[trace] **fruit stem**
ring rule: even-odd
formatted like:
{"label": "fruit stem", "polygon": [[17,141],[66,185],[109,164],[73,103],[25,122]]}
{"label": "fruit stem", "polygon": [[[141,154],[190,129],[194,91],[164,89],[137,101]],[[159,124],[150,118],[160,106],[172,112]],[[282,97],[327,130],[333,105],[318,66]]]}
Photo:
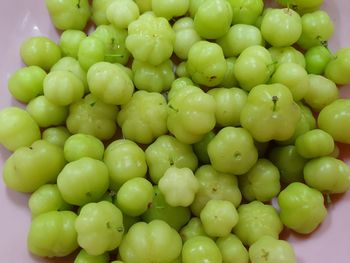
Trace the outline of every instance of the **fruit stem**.
{"label": "fruit stem", "polygon": [[120,57],[121,58],[124,56],[120,54],[106,54],[105,57],[110,58]]}
{"label": "fruit stem", "polygon": [[276,111],[277,104],[278,98],[279,97],[275,95],[273,96],[272,97],[273,107],[273,111]]}
{"label": "fruit stem", "polygon": [[327,48],[328,48],[328,41],[326,40],[322,40],[322,37],[321,36],[317,36],[317,40],[319,41],[321,45]]}
{"label": "fruit stem", "polygon": [[176,112],[180,111],[179,110],[175,108],[170,104],[168,105],[170,109],[174,110]]}
{"label": "fruit stem", "polygon": [[291,4],[289,0],[286,1],[286,6],[288,10],[288,13],[290,9],[293,10],[297,11],[298,9],[298,5],[294,4]]}

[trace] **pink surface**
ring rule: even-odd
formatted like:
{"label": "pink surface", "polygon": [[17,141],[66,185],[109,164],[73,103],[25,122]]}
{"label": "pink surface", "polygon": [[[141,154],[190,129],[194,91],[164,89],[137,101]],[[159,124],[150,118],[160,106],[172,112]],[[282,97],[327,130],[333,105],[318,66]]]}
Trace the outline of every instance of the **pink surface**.
{"label": "pink surface", "polygon": [[[27,37],[35,35],[42,35],[57,39],[57,32],[52,26],[44,5],[44,1],[30,0],[4,0],[1,5],[0,14],[0,31],[2,38],[0,45],[1,54],[0,65],[0,108],[12,105],[20,105],[10,98],[7,88],[7,82],[8,76],[22,65],[19,56],[19,45]],[[333,197],[334,201],[329,207],[329,216],[317,231],[310,236],[304,237],[288,233],[284,235],[293,243],[299,263],[327,263],[331,262],[344,263],[350,262],[350,193],[341,196]],[[26,243],[26,236],[30,222],[30,214],[27,207],[28,196],[11,191],[6,189],[1,179],[0,181],[0,206],[1,210],[0,233],[0,262],[15,263],[24,262],[28,263],[41,262],[72,262],[66,259],[45,260],[34,257],[27,252]],[[336,25],[336,32],[330,46],[334,50],[339,47],[350,46],[350,34],[349,30],[350,20],[349,16],[350,0],[325,0],[324,9],[328,10]],[[5,149],[0,147],[0,168],[9,154]],[[350,160],[350,151],[349,146],[344,146],[341,152],[346,159]],[[350,93],[344,87],[341,92],[345,97],[350,97]]]}

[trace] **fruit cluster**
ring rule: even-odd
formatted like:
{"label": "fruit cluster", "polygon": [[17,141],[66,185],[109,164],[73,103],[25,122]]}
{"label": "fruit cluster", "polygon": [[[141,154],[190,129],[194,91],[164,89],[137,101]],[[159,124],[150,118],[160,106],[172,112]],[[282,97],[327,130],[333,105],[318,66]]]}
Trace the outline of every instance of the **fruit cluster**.
{"label": "fruit cluster", "polygon": [[[350,186],[350,168],[339,156],[338,143],[350,144],[350,100],[340,98],[338,85],[350,84],[350,48],[342,48],[334,54],[327,48],[327,41],[333,36],[334,26],[328,14],[320,9],[324,0],[278,0],[274,8],[259,0],[45,0],[53,25],[62,32],[58,44],[44,36],[27,38],[21,46],[20,55],[26,66],[13,73],[8,82],[8,88],[13,97],[26,105],[22,108],[10,107],[0,110],[0,143],[12,153],[3,165],[3,180],[9,189],[30,194],[29,205],[33,218],[27,239],[29,252],[42,257],[62,257],[79,250],[74,263],[100,263],[111,262],[214,263],[297,263],[292,245],[278,238],[284,227],[301,234],[312,233],[327,216],[326,197],[333,194],[346,192]],[[275,197],[278,204],[274,207],[271,202]]]}

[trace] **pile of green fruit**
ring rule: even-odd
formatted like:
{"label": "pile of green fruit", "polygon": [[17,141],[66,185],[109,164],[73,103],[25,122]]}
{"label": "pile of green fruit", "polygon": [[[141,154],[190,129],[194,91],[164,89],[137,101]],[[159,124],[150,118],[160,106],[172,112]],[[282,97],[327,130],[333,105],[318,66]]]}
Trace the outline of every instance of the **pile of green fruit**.
{"label": "pile of green fruit", "polygon": [[[286,228],[301,234],[313,233],[327,216],[327,201],[332,194],[346,192],[350,186],[350,167],[339,158],[337,143],[350,144],[350,100],[340,98],[338,85],[350,84],[350,48],[339,49],[334,55],[327,47],[327,41],[333,36],[334,26],[328,14],[320,9],[324,0],[278,0],[279,7],[270,7],[260,0],[45,0],[53,25],[62,32],[58,44],[44,36],[28,38],[21,46],[20,55],[26,66],[13,73],[8,82],[8,90],[14,98],[26,105],[22,108],[10,107],[0,110],[0,143],[12,153],[3,165],[3,180],[9,189],[30,194],[29,205],[33,218],[27,239],[29,252],[42,257],[62,257],[77,252],[75,263],[103,263],[107,262],[142,263],[296,263],[297,259],[292,247],[287,241],[279,239],[281,231]],[[276,197],[277,205],[270,203]]]}

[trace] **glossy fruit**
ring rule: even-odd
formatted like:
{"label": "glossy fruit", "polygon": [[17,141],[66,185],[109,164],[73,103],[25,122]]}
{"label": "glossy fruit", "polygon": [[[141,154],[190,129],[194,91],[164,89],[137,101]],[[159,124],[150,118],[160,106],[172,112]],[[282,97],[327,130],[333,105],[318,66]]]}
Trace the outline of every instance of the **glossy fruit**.
{"label": "glossy fruit", "polygon": [[43,81],[46,76],[46,72],[38,66],[28,66],[30,67],[25,67],[18,70],[11,75],[8,81],[8,89],[12,96],[18,100],[22,102],[27,103],[39,95],[43,94]]}
{"label": "glossy fruit", "polygon": [[117,128],[116,121],[116,117],[118,113],[118,108],[114,105],[104,103],[95,96],[91,94],[89,94],[75,103],[74,103],[69,106],[69,114],[66,121],[66,125],[70,133],[82,133],[92,135],[101,140],[106,140],[111,138],[115,133]]}
{"label": "glossy fruit", "polygon": [[91,14],[89,2],[88,0],[80,0],[76,2],[67,0],[45,0],[46,5],[48,10],[53,24],[57,28],[61,30],[70,29],[74,29],[83,30],[85,27],[89,19]]}
{"label": "glossy fruit", "polygon": [[252,137],[249,132],[245,129],[240,127],[229,127],[229,126],[220,130],[208,145],[208,155],[212,164],[213,168],[220,172],[225,173],[229,173],[239,175],[246,173],[255,163],[258,157],[258,153],[256,148]]}
{"label": "glossy fruit", "polygon": [[137,143],[146,144],[152,143],[156,138],[167,133],[168,129],[167,125],[168,109],[166,99],[159,92],[150,92],[142,90],[134,92],[130,100],[126,104],[122,105],[118,116],[117,121],[122,130],[124,137]]}
{"label": "glossy fruit", "polygon": [[278,202],[280,209],[280,218],[284,225],[298,233],[305,234],[313,232],[324,219],[327,215],[327,210],[324,205],[324,199],[322,193],[319,191],[299,182],[294,182],[289,185],[283,190],[280,193],[278,197]]}
{"label": "glossy fruit", "polygon": [[57,184],[63,198],[67,203],[81,206],[90,202],[95,202],[100,200],[100,199],[107,190],[109,186],[109,178],[107,166],[101,161],[88,157],[84,157],[67,164],[60,173],[57,178]]}
{"label": "glossy fruit", "polygon": [[[254,139],[261,142],[265,142],[273,139],[278,140],[285,140],[290,138],[293,134],[300,117],[300,109],[293,99],[292,94],[288,88],[282,84],[276,84],[262,85],[256,86],[249,92],[247,101],[241,112],[240,120],[243,127],[251,133]],[[262,126],[266,127],[263,132],[260,129]]]}
{"label": "glossy fruit", "polygon": [[31,223],[27,238],[27,245],[30,252],[35,255],[43,257],[61,257],[69,255],[79,247],[77,241],[77,233],[74,227],[77,217],[76,213],[69,211],[53,211],[44,213],[34,218]]}
{"label": "glossy fruit", "polygon": [[[28,112],[20,108],[14,107],[8,107],[0,110],[0,126],[2,127],[0,131],[0,143],[6,148],[11,151],[14,151],[19,148],[29,146],[35,141],[40,139],[40,131],[38,125]],[[21,132],[25,130],[27,132],[24,134]]]}
{"label": "glossy fruit", "polygon": [[325,76],[337,84],[341,85],[345,85],[350,83],[350,78],[348,73],[350,72],[350,48],[341,48],[335,53],[334,57],[330,60],[325,69]]}
{"label": "glossy fruit", "polygon": [[232,24],[247,24],[254,25],[259,16],[263,11],[264,7],[264,2],[261,0],[230,0],[227,2],[229,2],[232,8],[233,14],[232,20]]}
{"label": "glossy fruit", "polygon": [[227,66],[224,55],[222,49],[218,44],[202,40],[197,42],[193,44],[189,50],[188,55],[188,59],[186,65],[187,71],[195,83],[201,84],[206,86],[211,87],[215,86],[222,82],[226,72]]}
{"label": "glossy fruit", "polygon": [[235,62],[234,67],[234,75],[240,86],[242,88],[247,91],[250,91],[254,87],[260,84],[264,84],[268,81],[275,69],[274,63],[270,54],[266,48],[259,45],[255,45],[247,48],[241,53]]}
{"label": "glossy fruit", "polygon": [[147,166],[145,157],[145,153],[135,142],[125,139],[118,139],[109,144],[105,151],[103,160],[108,168],[110,180],[110,187],[115,190],[118,190],[124,183],[133,178],[140,177],[145,177],[147,170]]}
{"label": "glossy fruit", "polygon": [[182,241],[180,235],[164,221],[159,220],[155,220],[147,224],[144,222],[139,222],[133,225],[125,236],[119,248],[120,257],[123,261],[133,263],[138,263],[140,262],[149,263],[157,261],[170,263],[175,261],[181,254]]}
{"label": "glossy fruit", "polygon": [[285,146],[281,146],[272,148],[269,153],[269,158],[272,162],[280,171],[281,181],[287,184],[298,181],[303,181],[303,169],[307,161],[307,159],[299,155],[296,149],[296,145],[287,145]]}
{"label": "glossy fruit", "polygon": [[242,193],[245,199],[249,201],[258,200],[264,202],[269,201],[279,193],[281,187],[280,182],[280,173],[277,167],[271,162],[267,159],[259,159],[253,167],[245,174],[238,177],[239,181],[239,185]]}
{"label": "glossy fruit", "polygon": [[45,184],[36,190],[30,197],[28,201],[28,206],[31,212],[33,218],[41,214],[52,211],[57,211],[72,210],[73,206],[68,204],[64,201],[60,192],[56,184]]}
{"label": "glossy fruit", "polygon": [[298,101],[304,98],[307,93],[309,89],[309,79],[307,71],[303,67],[298,64],[294,63],[284,63],[279,66],[276,69],[270,80],[271,83],[279,83],[284,85],[289,88],[295,101]]}
{"label": "glossy fruit", "polygon": [[116,203],[123,213],[129,216],[135,217],[140,215],[146,211],[151,203],[153,198],[153,188],[151,183],[147,179],[139,177],[134,178],[130,179],[121,186],[117,193],[116,199]]}
{"label": "glossy fruit", "polygon": [[319,127],[330,134],[333,138],[336,141],[344,143],[350,143],[350,137],[347,132],[350,127],[350,100],[346,99],[337,99],[325,107],[321,110],[318,116],[317,122]]}
{"label": "glossy fruit", "polygon": [[172,206],[181,206],[186,207],[191,205],[199,188],[199,184],[198,180],[194,175],[191,169],[187,168],[178,168],[174,166],[167,169],[163,176],[158,183],[159,189],[164,196],[167,203]]}
{"label": "glossy fruit", "polygon": [[322,10],[317,10],[317,11],[309,13],[304,14],[301,19],[302,25],[302,33],[298,41],[298,45],[305,49],[308,49],[315,46],[320,45],[326,45],[328,40],[333,35],[334,29],[334,25],[328,13]]}
{"label": "glossy fruit", "polygon": [[267,235],[277,239],[279,235],[283,228],[283,225],[275,208],[271,205],[265,204],[259,201],[252,201],[252,202],[245,204],[240,205],[238,208],[238,212],[239,220],[232,232],[239,237],[243,244],[250,246],[262,237]]}
{"label": "glossy fruit", "polygon": [[[173,51],[173,45],[175,38],[175,34],[173,30],[167,20],[163,17],[157,17],[151,13],[144,13],[136,20],[131,23],[128,28],[128,35],[125,43],[127,48],[131,53],[135,59],[142,61],[146,61],[154,65],[158,65],[170,58]],[[153,41],[148,41],[148,39],[152,39],[153,37]]]}
{"label": "glossy fruit", "polygon": [[194,17],[194,25],[195,29],[202,38],[211,39],[216,39],[226,34],[231,24],[232,20],[232,9],[228,1],[224,0],[204,0],[199,6]]}
{"label": "glossy fruit", "polygon": [[183,143],[178,140],[174,137],[169,135],[162,135],[157,138],[153,143],[149,145],[145,151],[146,155],[146,159],[148,167],[148,171],[151,179],[154,183],[158,183],[161,177],[163,176],[167,169],[174,165],[175,167],[180,168],[184,168],[186,167],[190,169],[194,172],[198,165],[198,160],[196,155],[195,155],[191,146]]}
{"label": "glossy fruit", "polygon": [[52,66],[61,58],[61,51],[58,45],[50,39],[46,37],[30,37],[25,40],[21,45],[20,50],[20,54],[23,61],[27,66],[37,66],[41,67],[44,71],[49,71]]}
{"label": "glossy fruit", "polygon": [[97,203],[92,202],[83,206],[75,222],[75,228],[78,235],[77,239],[79,244],[88,254],[96,256],[115,249],[120,245],[124,231],[122,212],[113,204],[107,201],[101,201]]}
{"label": "glossy fruit", "polygon": [[320,129],[314,129],[309,131],[308,131],[298,137],[295,142],[296,149],[301,156],[305,158],[314,158],[328,155],[332,153],[334,149],[334,141],[331,135],[324,131]]}
{"label": "glossy fruit", "polygon": [[322,192],[327,193],[341,193],[345,192],[349,189],[350,185],[350,169],[348,165],[343,161],[330,156],[326,156],[324,157],[316,158],[311,160],[307,162],[304,168],[304,177],[305,181],[309,186],[314,188]]}
{"label": "glossy fruit", "polygon": [[104,145],[100,140],[93,136],[86,134],[78,133],[69,137],[65,142],[64,147],[64,151],[65,159],[69,162],[77,160],[83,157],[90,157],[98,160],[102,160],[104,152]]}
{"label": "glossy fruit", "polygon": [[200,218],[196,217],[192,217],[185,226],[183,226],[179,232],[180,235],[183,241],[184,242],[193,237],[198,236],[207,236]]}
{"label": "glossy fruit", "polygon": [[237,177],[232,174],[225,173],[221,173],[217,171],[210,165],[203,165],[196,170],[195,175],[197,177],[200,186],[194,201],[191,205],[191,210],[194,215],[199,216],[201,211],[209,200],[216,199],[225,200],[229,201],[234,204],[235,207],[238,207],[241,202],[242,196],[240,191],[238,185]]}
{"label": "glossy fruit", "polygon": [[66,160],[64,158],[63,149],[56,145],[50,143],[44,140],[36,140],[34,143],[27,147],[22,147],[17,149],[5,162],[3,168],[3,179],[6,186],[11,189],[21,192],[33,192],[43,185],[49,183],[54,183],[56,180],[58,175],[66,164]]}
{"label": "glossy fruit", "polygon": [[282,9],[271,9],[263,16],[261,24],[261,32],[264,39],[274,47],[283,47],[290,46],[297,42],[302,33],[302,22],[300,17],[298,13],[288,8]]}
{"label": "glossy fruit", "polygon": [[208,237],[202,236],[198,236],[188,239],[184,244],[182,250],[182,263],[196,263],[205,262],[218,263],[222,262],[222,257],[219,249],[213,240]]}
{"label": "glossy fruit", "polygon": [[295,253],[291,244],[284,240],[279,240],[269,236],[264,236],[258,240],[250,246],[249,251],[249,256],[252,263],[272,263],[276,262],[283,263],[297,263],[297,259]]}
{"label": "glossy fruit", "polygon": [[200,218],[202,222],[204,230],[209,236],[214,237],[223,237],[231,233],[232,229],[237,223],[239,219],[237,211],[234,205],[230,201],[222,200],[217,200],[213,199],[213,200],[208,201],[202,210],[200,214]]}
{"label": "glossy fruit", "polygon": [[155,220],[160,220],[166,222],[169,226],[178,231],[190,220],[191,216],[191,212],[188,207],[176,206],[172,206],[168,204],[164,196],[160,190],[158,186],[153,186],[153,197],[152,202],[148,204],[148,208],[145,213],[141,216],[144,221],[149,223]]}
{"label": "glossy fruit", "polygon": [[222,262],[224,263],[237,262],[244,263],[248,263],[249,259],[248,251],[237,236],[233,234],[230,234],[224,237],[219,237],[216,241],[216,243],[219,248],[222,255]]}

